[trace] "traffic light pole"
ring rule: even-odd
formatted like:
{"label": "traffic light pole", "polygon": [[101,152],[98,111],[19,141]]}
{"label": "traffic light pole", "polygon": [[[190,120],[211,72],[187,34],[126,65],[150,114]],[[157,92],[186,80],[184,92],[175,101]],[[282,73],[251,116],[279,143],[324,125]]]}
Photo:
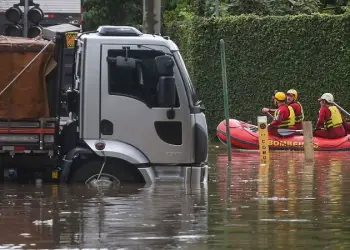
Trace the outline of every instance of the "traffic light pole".
{"label": "traffic light pole", "polygon": [[28,20],[27,16],[29,9],[29,0],[24,0],[24,18],[23,20],[24,24],[23,22],[24,28],[24,37],[28,37]]}
{"label": "traffic light pole", "polygon": [[162,0],[143,0],[143,31],[144,33],[153,34],[160,34],[161,30],[161,6]]}

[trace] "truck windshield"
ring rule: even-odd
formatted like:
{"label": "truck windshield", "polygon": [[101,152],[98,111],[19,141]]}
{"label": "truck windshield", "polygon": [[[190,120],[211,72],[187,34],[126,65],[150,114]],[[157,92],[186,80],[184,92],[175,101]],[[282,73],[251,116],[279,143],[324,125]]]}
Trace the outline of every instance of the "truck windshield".
{"label": "truck windshield", "polygon": [[182,57],[179,51],[174,51],[173,54],[177,64],[178,64],[179,70],[181,74],[184,79],[183,79],[185,82],[185,86],[190,98],[191,98],[193,105],[197,106],[199,103],[200,102],[194,86],[191,80],[184,62]]}

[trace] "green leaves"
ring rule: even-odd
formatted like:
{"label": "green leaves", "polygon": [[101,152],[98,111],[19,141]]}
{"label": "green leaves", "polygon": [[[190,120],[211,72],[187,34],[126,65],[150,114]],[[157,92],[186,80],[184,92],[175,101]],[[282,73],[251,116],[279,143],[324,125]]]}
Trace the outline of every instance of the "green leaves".
{"label": "green leaves", "polygon": [[88,10],[84,16],[84,20],[86,24],[86,29],[91,30],[95,29],[101,25],[142,25],[142,1],[136,0],[87,0]]}
{"label": "green leaves", "polygon": [[228,12],[235,15],[245,14],[268,15],[281,15],[304,14],[310,14],[318,12],[318,11],[322,3],[318,0],[230,0]]}
{"label": "green leaves", "polygon": [[[168,0],[165,5],[165,15],[167,21],[176,21],[183,20],[188,17],[193,15],[205,17],[209,17],[213,16],[217,7],[220,15],[222,17],[229,15],[234,15],[251,14],[263,16],[270,15],[276,16],[318,13],[324,6],[323,0],[235,0],[219,1],[219,3],[215,0],[178,0],[180,1]],[[337,0],[341,2],[346,0]]]}
{"label": "green leaves", "polygon": [[202,18],[196,17],[184,22],[170,25],[166,25],[168,35],[177,42],[184,57],[192,78],[207,109],[206,113],[209,124],[209,128],[213,130],[224,117],[219,40],[223,38],[226,44],[226,56],[229,91],[230,116],[234,118],[256,122],[256,118],[260,113],[261,108],[265,106],[272,106],[271,99],[271,94],[274,89],[285,91],[294,87],[299,93],[305,111],[306,119],[316,121],[319,104],[316,99],[325,92],[330,92],[334,94],[337,103],[345,109],[350,111],[350,102],[347,92],[350,86],[350,19],[349,15],[329,15],[315,14],[313,15],[269,16],[244,15],[221,18]]}

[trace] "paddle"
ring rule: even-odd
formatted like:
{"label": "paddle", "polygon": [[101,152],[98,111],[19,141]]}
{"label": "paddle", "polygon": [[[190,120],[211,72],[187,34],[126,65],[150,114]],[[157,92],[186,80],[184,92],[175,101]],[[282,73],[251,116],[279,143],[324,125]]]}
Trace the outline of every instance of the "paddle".
{"label": "paddle", "polygon": [[274,117],[271,113],[267,112],[268,115],[273,119],[274,119]]}
{"label": "paddle", "polygon": [[331,103],[334,104],[336,106],[347,115],[350,116],[350,114],[345,110],[337,104],[335,102]]}
{"label": "paddle", "polygon": [[274,116],[269,112],[261,112],[268,115],[273,119],[274,119]]}
{"label": "paddle", "polygon": [[277,131],[280,135],[285,136],[298,132],[302,133],[304,131],[302,130],[285,129],[277,129]]}

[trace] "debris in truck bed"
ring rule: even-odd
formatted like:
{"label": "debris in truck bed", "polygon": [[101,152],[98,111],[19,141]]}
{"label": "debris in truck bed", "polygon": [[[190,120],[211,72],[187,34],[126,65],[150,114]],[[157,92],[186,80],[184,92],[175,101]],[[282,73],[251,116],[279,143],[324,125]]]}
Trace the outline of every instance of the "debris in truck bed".
{"label": "debris in truck bed", "polygon": [[[46,49],[29,67],[0,97],[0,119],[13,119],[11,120],[23,119],[44,118],[49,116],[49,108],[45,76],[47,73],[46,71],[50,61],[53,60],[54,45],[52,42]],[[17,37],[0,36],[0,93],[28,64],[45,46],[50,41]]]}

